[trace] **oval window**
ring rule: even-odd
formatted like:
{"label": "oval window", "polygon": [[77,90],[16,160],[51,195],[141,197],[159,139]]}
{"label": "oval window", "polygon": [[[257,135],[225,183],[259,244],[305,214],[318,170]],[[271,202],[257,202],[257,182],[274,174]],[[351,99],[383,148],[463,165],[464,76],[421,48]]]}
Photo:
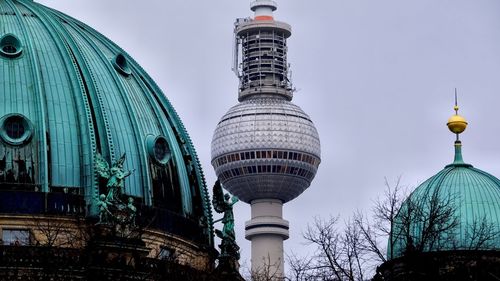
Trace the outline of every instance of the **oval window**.
{"label": "oval window", "polygon": [[123,54],[118,54],[113,58],[112,62],[115,69],[121,74],[125,76],[129,76],[131,74],[131,70],[128,64],[128,62],[126,58]]}
{"label": "oval window", "polygon": [[148,152],[150,156],[151,157],[158,163],[163,165],[167,164],[171,157],[171,152],[166,138],[162,136],[159,136],[155,137],[151,135],[149,135],[146,139],[146,143]]}
{"label": "oval window", "polygon": [[18,57],[22,52],[22,45],[20,41],[15,35],[11,34],[7,34],[0,38],[0,54],[4,56],[4,57],[13,58]]}
{"label": "oval window", "polygon": [[32,128],[31,124],[27,118],[22,115],[18,114],[10,114],[2,118],[0,124],[1,124],[0,135],[3,141],[9,144],[14,145],[21,145],[26,143],[30,140],[32,133]]}

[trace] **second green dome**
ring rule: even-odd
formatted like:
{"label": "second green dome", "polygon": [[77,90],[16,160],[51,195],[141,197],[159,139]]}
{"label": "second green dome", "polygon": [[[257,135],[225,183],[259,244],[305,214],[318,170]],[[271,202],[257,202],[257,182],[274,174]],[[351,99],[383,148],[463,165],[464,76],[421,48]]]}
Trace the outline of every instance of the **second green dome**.
{"label": "second green dome", "polygon": [[[461,156],[461,143],[456,143],[455,161],[417,187],[404,203],[396,217],[388,247],[388,260],[402,256],[413,247],[420,247],[420,251],[426,252],[437,251],[464,250],[500,250],[500,242],[499,228],[500,222],[500,180],[490,174],[464,163]],[[438,231],[429,231],[429,225],[433,215],[444,215],[447,211],[451,213],[444,222],[436,228],[449,226],[449,229]],[[433,233],[436,237],[427,237]],[[405,225],[405,221],[410,223]],[[451,222],[455,222],[454,227]]]}

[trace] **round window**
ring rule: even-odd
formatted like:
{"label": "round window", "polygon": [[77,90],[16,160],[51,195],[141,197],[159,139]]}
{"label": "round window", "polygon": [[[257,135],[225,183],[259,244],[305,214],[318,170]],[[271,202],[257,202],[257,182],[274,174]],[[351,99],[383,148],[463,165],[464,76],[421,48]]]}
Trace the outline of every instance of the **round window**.
{"label": "round window", "polygon": [[31,124],[27,118],[22,115],[18,114],[11,114],[3,117],[0,121],[0,135],[3,141],[9,144],[14,145],[21,145],[26,143],[30,140],[32,133],[32,128]]}
{"label": "round window", "polygon": [[11,34],[7,34],[0,38],[0,54],[4,56],[4,57],[13,58],[18,57],[22,52],[22,45],[20,41],[15,35]]}
{"label": "round window", "polygon": [[146,143],[149,155],[158,163],[163,165],[167,164],[171,157],[171,152],[169,148],[168,142],[166,138],[162,136],[159,136],[155,137],[151,135],[149,135],[146,139]]}

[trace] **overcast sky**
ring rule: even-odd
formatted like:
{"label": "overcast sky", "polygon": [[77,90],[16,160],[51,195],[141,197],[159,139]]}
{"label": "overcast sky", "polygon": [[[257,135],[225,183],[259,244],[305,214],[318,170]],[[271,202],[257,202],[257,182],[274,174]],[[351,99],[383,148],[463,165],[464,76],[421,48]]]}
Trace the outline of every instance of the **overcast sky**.
{"label": "overcast sky", "polygon": [[[468,130],[462,135],[464,161],[500,177],[499,116],[500,94],[500,0],[281,0],[274,17],[292,25],[293,33],[289,41],[289,61],[292,65],[294,86],[299,89],[292,101],[310,115],[318,130],[322,145],[322,161],[315,179],[309,189],[293,201],[285,205],[284,218],[289,220],[291,238],[285,242],[285,250],[306,254],[301,235],[309,221],[316,215],[324,217],[340,214],[345,218],[357,209],[369,210],[373,200],[383,193],[385,176],[392,182],[401,174],[403,184],[414,187],[436,173],[453,159],[453,136],[444,125],[453,113],[453,90],[458,87],[461,112],[469,122]],[[200,157],[209,186],[216,180],[210,161],[210,145],[213,132],[221,116],[237,102],[237,80],[231,69],[234,18],[250,16],[249,0],[223,0],[211,1],[189,0],[40,0],[39,2],[81,20],[113,40],[137,60],[159,85],[177,110],[190,134]],[[242,263],[249,260],[250,243],[244,239],[244,222],[250,218],[250,207],[242,202],[235,209],[237,237],[242,249]]]}

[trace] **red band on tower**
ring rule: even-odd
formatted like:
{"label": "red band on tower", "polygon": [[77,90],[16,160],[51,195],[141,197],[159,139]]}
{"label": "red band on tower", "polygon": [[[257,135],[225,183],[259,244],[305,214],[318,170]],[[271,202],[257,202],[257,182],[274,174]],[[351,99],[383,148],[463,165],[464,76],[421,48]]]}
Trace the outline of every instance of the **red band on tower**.
{"label": "red band on tower", "polygon": [[264,20],[274,20],[273,16],[261,15],[262,16],[257,16],[256,15],[255,20],[259,21]]}

